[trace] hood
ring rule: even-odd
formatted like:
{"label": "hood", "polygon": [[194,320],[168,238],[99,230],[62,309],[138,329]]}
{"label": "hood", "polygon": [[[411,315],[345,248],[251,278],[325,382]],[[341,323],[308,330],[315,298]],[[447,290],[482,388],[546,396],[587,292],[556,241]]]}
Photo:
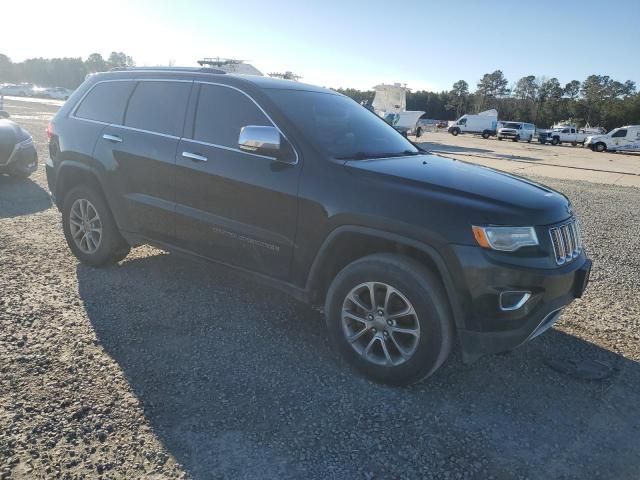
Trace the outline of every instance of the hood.
{"label": "hood", "polygon": [[604,134],[601,134],[597,135],[591,135],[586,138],[585,143],[592,143],[597,141],[609,139],[610,138],[608,135]]}
{"label": "hood", "polygon": [[418,190],[420,194],[446,204],[455,204],[471,214],[477,221],[487,224],[520,225],[546,225],[562,221],[570,216],[570,205],[568,199],[559,192],[526,179],[481,166],[432,154],[380,159],[348,161],[345,165],[352,173],[373,178],[380,181],[391,182],[401,190],[405,189]]}

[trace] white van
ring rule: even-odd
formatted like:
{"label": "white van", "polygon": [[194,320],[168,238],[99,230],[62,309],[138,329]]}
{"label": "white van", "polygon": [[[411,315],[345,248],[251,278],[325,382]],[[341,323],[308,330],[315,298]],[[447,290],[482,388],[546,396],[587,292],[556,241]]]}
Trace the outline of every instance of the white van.
{"label": "white van", "polygon": [[504,138],[510,139],[515,142],[521,140],[525,140],[530,143],[534,137],[536,128],[534,124],[519,122],[503,122],[497,133],[497,139],[501,140]]}
{"label": "white van", "polygon": [[489,136],[496,135],[496,131],[498,123],[498,112],[494,108],[477,114],[466,114],[461,117],[452,125],[448,128],[448,132],[455,136],[461,133],[470,133],[481,134],[483,138],[487,139]]}
{"label": "white van", "polygon": [[606,135],[601,135],[589,136],[585,142],[585,146],[595,151],[600,152],[609,151],[613,152],[618,151],[631,151],[640,152],[640,125],[630,125],[614,129]]}

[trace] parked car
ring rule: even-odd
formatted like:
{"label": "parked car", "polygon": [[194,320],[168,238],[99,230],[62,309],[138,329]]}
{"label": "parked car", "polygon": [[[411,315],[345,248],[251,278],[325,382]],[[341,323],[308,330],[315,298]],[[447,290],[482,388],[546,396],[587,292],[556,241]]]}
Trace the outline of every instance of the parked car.
{"label": "parked car", "polygon": [[585,142],[585,146],[597,152],[612,151],[610,152],[623,151],[640,151],[640,125],[630,125],[614,129],[606,135],[599,135],[589,136]]}
{"label": "parked car", "polygon": [[496,110],[492,109],[476,114],[466,114],[459,118],[453,125],[448,128],[448,132],[455,136],[456,136],[462,133],[471,133],[480,134],[486,139],[497,134],[496,133],[498,122],[498,114]]}
{"label": "parked car", "polygon": [[464,361],[517,347],[553,326],[565,306],[583,294],[591,268],[569,200],[563,195],[539,184],[494,170],[430,154],[414,146],[380,118],[347,97],[327,89],[271,78],[217,73],[212,70],[157,68],[102,73],[89,77],[55,115],[48,129],[50,158],[46,162],[48,186],[62,215],[62,227],[70,250],[81,262],[98,267],[124,259],[132,245],[151,244],[227,265],[267,281],[306,302],[323,306],[330,338],[345,360],[373,381],[409,385],[435,372],[446,359],[455,340],[460,343]]}
{"label": "parked car", "polygon": [[8,96],[17,96],[24,97],[32,95],[33,85],[29,84],[21,84],[17,85],[13,84],[6,84],[2,86],[1,91],[2,94]]}
{"label": "parked car", "polygon": [[66,100],[69,98],[72,93],[72,90],[62,87],[54,87],[50,88],[46,88],[43,92],[43,96],[53,99]]}
{"label": "parked car", "polygon": [[0,175],[5,174],[21,178],[26,178],[37,169],[38,160],[37,153],[32,137],[27,131],[14,122],[1,115],[6,118],[0,118]]}
{"label": "parked car", "polygon": [[534,137],[536,128],[534,124],[519,122],[504,122],[501,127],[497,131],[497,140],[510,139],[515,142],[521,140],[525,140],[530,143]]}
{"label": "parked car", "polygon": [[550,143],[553,145],[558,145],[564,143],[571,143],[572,147],[578,144],[584,144],[588,134],[583,131],[578,130],[574,124],[570,126],[556,127],[550,130],[540,130],[538,133],[538,140],[540,144]]}

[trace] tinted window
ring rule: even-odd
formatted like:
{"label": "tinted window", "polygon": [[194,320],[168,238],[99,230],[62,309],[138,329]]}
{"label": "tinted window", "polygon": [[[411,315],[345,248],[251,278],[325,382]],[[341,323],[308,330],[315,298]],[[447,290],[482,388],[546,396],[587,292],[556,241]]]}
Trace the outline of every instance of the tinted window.
{"label": "tinted window", "polygon": [[125,126],[176,136],[181,136],[188,99],[192,84],[189,82],[145,81],[139,82],[132,95],[126,112]]}
{"label": "tinted window", "polygon": [[627,131],[626,129],[620,129],[611,136],[614,137],[626,137]]}
{"label": "tinted window", "polygon": [[375,156],[388,156],[410,154],[415,154],[419,151],[380,117],[360,105],[351,99],[340,95],[298,90],[268,89],[264,90],[274,101],[279,108],[313,145],[324,154],[338,158],[363,158]]}
{"label": "tinted window", "polygon": [[238,139],[241,128],[248,125],[273,126],[258,107],[244,94],[231,88],[212,85],[201,85],[195,121],[193,139],[200,141],[234,148],[238,148]]}
{"label": "tinted window", "polygon": [[460,119],[457,123],[459,125],[466,125],[467,119],[468,118],[464,118]]}
{"label": "tinted window", "polygon": [[123,81],[97,83],[84,99],[77,110],[75,115],[81,118],[105,122],[109,123],[122,124],[125,109],[127,101],[135,85],[135,82]]}

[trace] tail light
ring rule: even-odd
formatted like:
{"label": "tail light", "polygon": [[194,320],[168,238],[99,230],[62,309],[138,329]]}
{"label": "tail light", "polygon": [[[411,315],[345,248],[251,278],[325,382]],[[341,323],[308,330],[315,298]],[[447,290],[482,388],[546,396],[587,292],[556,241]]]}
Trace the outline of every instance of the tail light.
{"label": "tail light", "polygon": [[48,140],[51,141],[53,134],[53,126],[52,122],[49,122],[46,129],[46,132]]}

